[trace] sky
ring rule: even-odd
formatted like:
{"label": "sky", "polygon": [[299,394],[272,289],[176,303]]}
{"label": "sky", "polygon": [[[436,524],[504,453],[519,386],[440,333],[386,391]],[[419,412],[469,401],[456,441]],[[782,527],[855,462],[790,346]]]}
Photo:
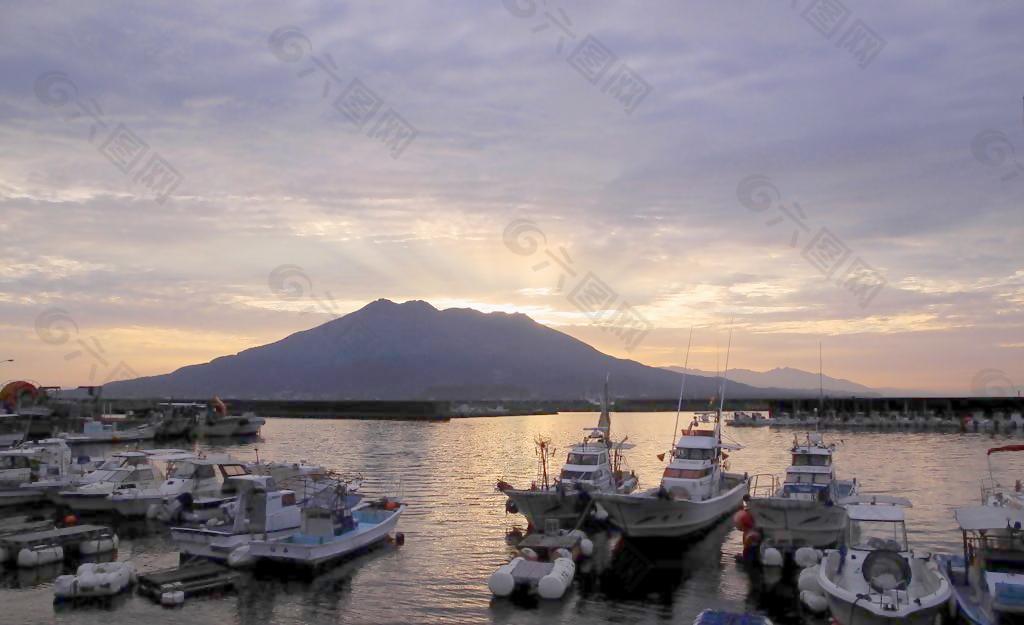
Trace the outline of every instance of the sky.
{"label": "sky", "polygon": [[524,313],[614,355],[656,365],[683,365],[693,327],[689,366],[714,371],[732,330],[731,366],[762,370],[785,365],[817,372],[820,341],[827,374],[878,387],[986,395],[1015,392],[1024,382],[1024,7],[1011,2],[799,0],[757,3],[492,1],[431,2],[82,3],[9,1],[0,11],[0,360],[0,378],[69,386],[161,373],[280,339],[381,299]]}

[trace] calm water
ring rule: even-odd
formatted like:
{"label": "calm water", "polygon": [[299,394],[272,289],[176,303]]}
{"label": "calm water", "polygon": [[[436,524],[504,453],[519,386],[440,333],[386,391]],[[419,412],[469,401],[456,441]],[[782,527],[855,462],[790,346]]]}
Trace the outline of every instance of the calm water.
{"label": "calm water", "polygon": [[[654,623],[689,622],[704,607],[759,610],[784,623],[800,623],[792,588],[785,584],[770,588],[734,560],[740,549],[740,535],[725,523],[690,545],[671,544],[627,550],[612,573],[571,590],[562,601],[525,605],[492,599],[485,582],[492,571],[510,558],[505,531],[523,518],[504,514],[504,497],[493,488],[497,478],[525,485],[537,475],[533,438],[546,435],[562,450],[580,438],[582,428],[595,424],[595,414],[575,414],[459,420],[435,423],[270,419],[264,430],[264,441],[223,447],[243,459],[253,459],[256,447],[262,459],[307,460],[348,474],[363,473],[365,493],[392,491],[399,482],[409,506],[398,527],[406,536],[405,546],[381,548],[311,581],[291,582],[247,578],[240,592],[219,598],[195,598],[179,609],[166,610],[140,597],[126,597],[109,608],[53,609],[51,580],[59,571],[7,571],[0,582],[0,623],[136,624],[181,623],[483,623]],[[910,497],[916,506],[907,513],[912,542],[919,548],[954,551],[959,545],[951,508],[978,500],[980,479],[986,471],[985,450],[1004,438],[975,434],[826,432],[826,440],[843,441],[836,458],[841,477],[857,476],[864,492],[883,492]],[[644,487],[656,484],[663,464],[655,456],[669,447],[674,413],[633,413],[613,416],[614,437],[627,436],[636,446],[627,457]],[[747,447],[732,455],[732,471],[782,473],[794,431],[759,429],[727,429],[727,435]],[[165,533],[140,523],[119,527],[122,538],[119,559],[131,559],[143,570],[174,566],[178,557]]]}

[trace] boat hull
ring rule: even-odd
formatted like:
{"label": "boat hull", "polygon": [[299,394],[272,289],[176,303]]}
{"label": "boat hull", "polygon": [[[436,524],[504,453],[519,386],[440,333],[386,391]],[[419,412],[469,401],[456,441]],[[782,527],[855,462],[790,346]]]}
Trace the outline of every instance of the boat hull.
{"label": "boat hull", "polygon": [[591,496],[585,493],[575,492],[561,493],[556,490],[506,490],[505,494],[514,502],[520,513],[524,515],[532,526],[536,528],[544,528],[548,520],[553,519],[557,520],[560,527],[569,527],[575,525],[579,518],[587,509]]}
{"label": "boat hull", "polygon": [[830,612],[835,621],[843,625],[894,625],[898,624],[917,625],[935,625],[937,615],[946,608],[945,604],[919,610],[907,615],[886,615],[877,613],[859,604],[855,606],[850,603],[827,593],[827,598]]}
{"label": "boat hull", "polygon": [[90,494],[60,493],[57,497],[57,502],[61,505],[66,506],[76,512],[104,512],[113,511],[113,504],[108,494]]}
{"label": "boat hull", "polygon": [[723,517],[732,513],[741,507],[743,498],[749,491],[749,480],[744,476],[725,473],[726,489],[716,497],[698,502],[679,499],[665,499],[645,494],[638,495],[596,494],[594,498],[608,514],[611,521],[619,527],[627,536],[642,538],[681,538],[696,534],[708,528]]}
{"label": "boat hull", "polygon": [[309,567],[318,566],[340,559],[385,540],[396,527],[400,516],[406,507],[401,506],[380,522],[365,526],[361,522],[356,530],[339,536],[334,540],[320,544],[295,542],[296,537],[278,541],[253,541],[249,547],[249,554],[257,558]]}
{"label": "boat hull", "polygon": [[46,493],[41,489],[14,488],[8,489],[0,490],[0,508],[22,505],[28,505],[46,500]]}
{"label": "boat hull", "polygon": [[838,543],[847,524],[847,515],[845,509],[837,505],[827,505],[821,502],[775,497],[749,499],[747,506],[754,518],[755,527],[761,532],[764,542],[780,549],[791,550],[806,546],[822,549],[832,547]]}
{"label": "boat hull", "polygon": [[172,528],[171,535],[173,541],[181,554],[195,557],[199,557],[220,562],[226,562],[232,551],[244,545],[257,541],[270,541],[286,539],[299,531],[300,527],[293,527],[265,533],[234,533],[203,529],[179,528]]}

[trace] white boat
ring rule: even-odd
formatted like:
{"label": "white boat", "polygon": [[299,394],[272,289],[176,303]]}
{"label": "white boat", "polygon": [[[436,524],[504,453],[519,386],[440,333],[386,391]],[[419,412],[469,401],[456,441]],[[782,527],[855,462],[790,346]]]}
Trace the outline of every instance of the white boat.
{"label": "white boat", "polygon": [[172,527],[171,533],[172,538],[182,555],[222,561],[226,561],[234,550],[255,540],[269,540],[285,538],[300,530],[302,518],[299,501],[294,490],[278,489],[271,476],[246,475],[229,478],[239,495],[236,504],[221,507],[226,516],[222,519],[213,519],[201,527]]}
{"label": "white boat", "polygon": [[110,496],[112,509],[123,516],[138,516],[157,515],[166,504],[167,510],[165,514],[168,519],[183,511],[189,513],[198,505],[201,509],[216,512],[222,504],[235,499],[233,485],[228,478],[249,474],[245,465],[226,454],[214,454],[203,456],[188,453],[160,458],[167,461],[166,479],[155,488],[143,489],[132,488],[115,490]]}
{"label": "white boat", "polygon": [[696,422],[685,430],[675,444],[659,487],[632,494],[595,494],[594,499],[608,514],[611,521],[631,537],[655,537],[678,538],[692,535],[708,528],[720,519],[740,508],[749,488],[749,476],[725,472],[727,456],[722,450],[739,449],[737,445],[723,443],[721,439],[721,420],[717,418],[713,429],[699,429]]}
{"label": "white boat", "polygon": [[21,505],[39,502],[46,498],[46,490],[35,485],[42,478],[53,478],[66,473],[71,463],[70,449],[61,441],[59,450],[55,445],[27,446],[0,451],[0,507]]}
{"label": "white boat", "polygon": [[[681,538],[693,535],[707,529],[723,517],[739,509],[749,490],[749,476],[726,472],[728,455],[724,451],[740,449],[740,445],[724,443],[722,439],[722,414],[728,369],[728,353],[719,391],[719,406],[712,429],[701,429],[699,420],[695,419],[674,443],[668,463],[664,471],[659,487],[632,494],[595,493],[594,499],[610,518],[627,536],[649,538]],[[682,404],[686,378],[683,374],[676,425]],[[728,346],[731,351],[731,332]]]}
{"label": "white boat", "polygon": [[992,463],[994,455],[1010,452],[1024,451],[1024,444],[1016,444],[990,448],[986,452],[989,476],[982,481],[981,489],[982,501],[983,505],[1009,507],[1020,509],[1024,509],[1024,486],[1021,479],[1016,479],[1012,487],[1004,485],[997,477]]}
{"label": "white boat", "polygon": [[834,546],[841,538],[847,522],[846,510],[838,502],[855,494],[857,485],[855,480],[840,480],[836,478],[833,460],[835,445],[825,443],[821,434],[816,432],[807,434],[805,442],[801,443],[795,438],[791,449],[792,465],[787,468],[785,480],[779,489],[762,497],[756,492],[746,505],[754,518],[754,527],[760,532],[764,546],[777,548],[785,552],[792,552],[801,547],[824,548]]}
{"label": "white boat", "polygon": [[964,622],[979,625],[994,625],[1024,619],[1024,510],[1013,507],[982,505],[955,509],[955,516],[962,533],[964,551],[962,556],[935,555],[939,568],[951,585],[956,615]]}
{"label": "white boat", "polygon": [[157,425],[150,423],[132,426],[117,422],[105,422],[101,420],[87,420],[83,425],[83,431],[79,433],[60,433],[55,436],[62,438],[70,445],[96,443],[114,443],[152,440],[156,436]]}
{"label": "white boat", "polygon": [[903,507],[898,505],[848,505],[849,520],[843,549],[829,550],[819,566],[818,582],[827,600],[832,617],[842,625],[879,625],[888,624],[933,625],[946,608],[951,596],[951,586],[929,554],[919,555],[911,552],[907,539]]}
{"label": "white boat", "polygon": [[749,412],[737,411],[732,413],[726,423],[733,427],[765,427],[776,424],[779,419],[774,419],[759,412]]}
{"label": "white boat", "polygon": [[626,470],[622,451],[633,447],[624,440],[616,443],[610,439],[610,416],[606,381],[602,411],[596,428],[587,428],[584,440],[570,448],[558,478],[552,481],[548,480],[548,463],[551,451],[549,440],[541,439],[536,440],[541,466],[540,484],[535,483],[528,489],[517,489],[504,482],[498,481],[498,489],[509,497],[506,510],[522,513],[533,528],[545,528],[549,519],[556,519],[561,526],[571,526],[589,510],[592,497],[598,493],[630,493],[637,487],[638,481],[634,473]]}
{"label": "white boat", "polygon": [[[302,511],[301,529],[285,538],[253,540],[241,549],[247,551],[247,556],[255,561],[266,560],[312,568],[319,567],[343,558],[387,539],[396,526],[406,506],[395,500],[386,498],[371,502],[358,501],[354,506],[344,483],[339,481],[334,488],[321,490]],[[237,551],[230,560],[239,561],[242,555]]]}
{"label": "white boat", "polygon": [[226,403],[215,397],[205,411],[196,417],[195,432],[197,437],[206,438],[253,436],[258,435],[266,420],[252,412],[248,411],[240,415],[229,415]]}
{"label": "white boat", "polygon": [[150,460],[159,459],[159,452],[118,452],[96,470],[82,479],[82,484],[72,489],[62,490],[51,496],[59,505],[66,506],[77,512],[101,512],[114,510],[110,495],[117,490],[136,489],[156,489],[164,479],[163,471]]}

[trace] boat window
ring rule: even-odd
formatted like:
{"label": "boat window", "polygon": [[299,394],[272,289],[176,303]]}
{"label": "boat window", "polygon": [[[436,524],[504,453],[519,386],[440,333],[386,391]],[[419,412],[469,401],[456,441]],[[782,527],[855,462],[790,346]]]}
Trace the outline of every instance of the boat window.
{"label": "boat window", "polygon": [[662,477],[668,478],[687,479],[697,479],[705,477],[710,473],[710,469],[684,469],[666,468]]}
{"label": "boat window", "polygon": [[211,465],[197,465],[196,468],[195,475],[196,479],[207,479],[215,477],[215,468]]}
{"label": "boat window", "polygon": [[594,472],[584,471],[577,471],[563,470],[561,473],[561,479],[564,481],[587,480],[593,480]]}
{"label": "boat window", "polygon": [[282,506],[292,506],[296,505],[296,497],[294,493],[289,492],[283,494],[282,499]]}
{"label": "boat window", "polygon": [[831,456],[822,454],[794,454],[792,464],[795,466],[829,466],[831,463]]}
{"label": "boat window", "polygon": [[153,474],[151,469],[140,469],[142,470],[137,470],[131,473],[126,481],[136,482],[143,481],[148,481],[153,479]]}
{"label": "boat window", "polygon": [[7,456],[3,457],[0,457],[0,469],[6,470],[11,469],[21,469],[29,467],[29,463],[28,458],[21,456]]}
{"label": "boat window", "polygon": [[175,478],[184,479],[191,478],[195,472],[195,465],[189,462],[176,462],[178,463],[173,463],[168,473],[168,478]]}
{"label": "boat window", "polygon": [[231,477],[243,475],[246,475],[247,473],[245,469],[242,465],[222,465],[221,468],[222,474],[226,477]]}
{"label": "boat window", "polygon": [[849,543],[853,549],[871,550],[908,551],[905,524],[901,521],[896,522],[890,521],[868,521],[851,519],[849,526]]}
{"label": "boat window", "polygon": [[714,450],[712,449],[698,448],[688,448],[678,447],[674,449],[673,457],[677,459],[692,460],[709,460],[713,458]]}
{"label": "boat window", "polygon": [[566,463],[572,465],[595,465],[599,464],[599,454],[586,454],[569,452]]}
{"label": "boat window", "polygon": [[827,473],[806,473],[788,472],[786,479],[786,483],[803,484],[809,484],[826,485],[831,482],[831,476]]}

